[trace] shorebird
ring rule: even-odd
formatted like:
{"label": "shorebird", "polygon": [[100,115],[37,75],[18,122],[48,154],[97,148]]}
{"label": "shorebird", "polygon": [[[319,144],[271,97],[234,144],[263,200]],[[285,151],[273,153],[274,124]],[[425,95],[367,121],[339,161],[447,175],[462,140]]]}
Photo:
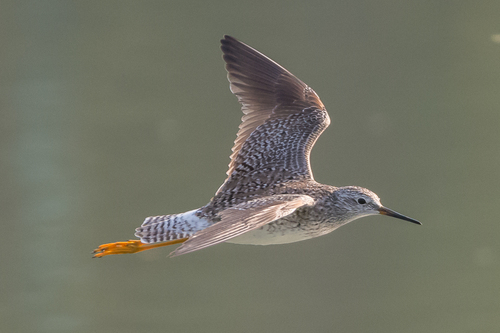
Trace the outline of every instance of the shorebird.
{"label": "shorebird", "polygon": [[94,257],[101,257],[112,254],[133,253],[168,245],[183,243],[169,255],[176,256],[192,252],[223,242],[260,245],[292,243],[324,235],[352,221],[365,216],[381,214],[420,224],[417,220],[407,217],[383,206],[378,196],[370,190],[356,186],[337,187],[321,184],[314,180],[310,165],[310,152],[319,136],[331,123],[326,109],[315,91],[284,68],[260,52],[230,36],[224,36],[221,45],[231,92],[236,95],[244,113],[231,154],[227,178],[207,205],[184,213],[149,217],[136,230],[135,235],[141,239],[104,244],[94,250]]}

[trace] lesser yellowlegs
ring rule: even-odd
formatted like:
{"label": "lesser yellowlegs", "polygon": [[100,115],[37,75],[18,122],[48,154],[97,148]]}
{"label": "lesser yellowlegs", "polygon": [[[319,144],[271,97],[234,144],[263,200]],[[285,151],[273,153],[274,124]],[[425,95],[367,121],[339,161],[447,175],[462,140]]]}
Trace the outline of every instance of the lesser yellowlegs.
{"label": "lesser yellowlegs", "polygon": [[100,257],[111,254],[132,253],[162,246],[183,243],[171,255],[181,255],[223,242],[264,245],[290,243],[324,235],[349,222],[368,215],[383,214],[419,224],[418,221],[400,214],[383,206],[376,194],[367,189],[355,186],[337,187],[320,184],[314,180],[310,165],[310,152],[320,134],[330,125],[330,118],[316,92],[284,68],[258,51],[230,36],[226,36],[220,41],[231,90],[241,104],[244,115],[234,144],[226,180],[206,206],[185,213],[148,217],[134,234],[141,239],[100,245],[94,252],[94,257]]}

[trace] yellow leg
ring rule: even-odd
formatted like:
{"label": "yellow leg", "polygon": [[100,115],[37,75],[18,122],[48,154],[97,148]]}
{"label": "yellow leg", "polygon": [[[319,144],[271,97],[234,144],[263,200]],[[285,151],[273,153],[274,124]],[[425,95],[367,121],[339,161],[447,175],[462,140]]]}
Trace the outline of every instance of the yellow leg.
{"label": "yellow leg", "polygon": [[94,258],[100,258],[107,255],[118,254],[123,254],[140,252],[146,250],[154,248],[176,244],[181,243],[187,240],[189,238],[183,238],[170,241],[149,244],[143,243],[139,240],[133,240],[103,244],[96,249],[92,252]]}

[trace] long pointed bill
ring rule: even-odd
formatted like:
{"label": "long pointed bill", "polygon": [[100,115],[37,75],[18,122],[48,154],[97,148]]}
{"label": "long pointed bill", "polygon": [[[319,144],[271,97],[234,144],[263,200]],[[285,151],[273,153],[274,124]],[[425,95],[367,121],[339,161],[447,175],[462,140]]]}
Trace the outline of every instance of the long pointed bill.
{"label": "long pointed bill", "polygon": [[416,224],[421,225],[421,223],[420,222],[416,220],[398,213],[392,210],[385,207],[382,207],[378,209],[380,214],[389,216],[397,218],[411,222]]}

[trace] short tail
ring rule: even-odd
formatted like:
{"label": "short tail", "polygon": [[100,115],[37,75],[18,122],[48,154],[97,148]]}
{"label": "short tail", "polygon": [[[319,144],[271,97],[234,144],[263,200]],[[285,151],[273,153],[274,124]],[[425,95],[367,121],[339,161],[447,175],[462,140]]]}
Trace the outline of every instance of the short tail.
{"label": "short tail", "polygon": [[141,227],[136,229],[135,236],[139,237],[143,243],[156,243],[188,238],[198,231],[203,230],[211,224],[206,220],[195,215],[200,210],[193,210],[183,213],[170,215],[154,216],[146,218]]}

